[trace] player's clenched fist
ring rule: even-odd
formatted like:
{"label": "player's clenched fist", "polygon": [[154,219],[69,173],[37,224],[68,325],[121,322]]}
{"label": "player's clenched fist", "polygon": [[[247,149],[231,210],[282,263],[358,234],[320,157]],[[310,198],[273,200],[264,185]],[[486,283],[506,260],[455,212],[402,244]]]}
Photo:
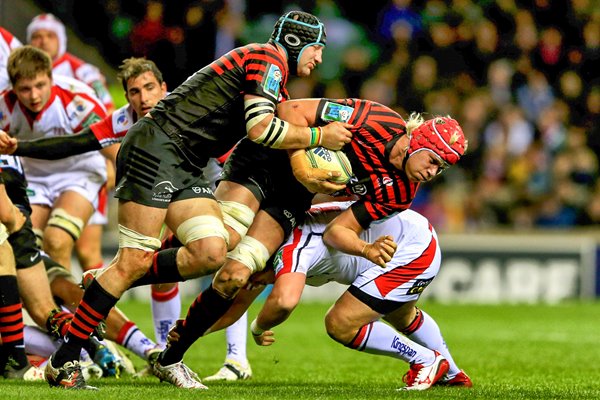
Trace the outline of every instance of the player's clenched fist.
{"label": "player's clenched fist", "polygon": [[375,240],[375,242],[365,244],[361,252],[362,256],[367,259],[376,264],[382,267],[386,267],[386,263],[391,260],[397,248],[397,244],[393,240],[391,236],[385,235]]}
{"label": "player's clenched fist", "polygon": [[15,152],[17,148],[17,141],[16,139],[11,137],[8,133],[2,130],[0,130],[0,154],[11,154]]}
{"label": "player's clenched fist", "polygon": [[320,143],[321,146],[334,150],[340,150],[345,144],[350,143],[352,137],[352,133],[347,129],[353,128],[353,125],[345,123],[337,122],[333,122],[320,128],[322,129],[322,139]]}

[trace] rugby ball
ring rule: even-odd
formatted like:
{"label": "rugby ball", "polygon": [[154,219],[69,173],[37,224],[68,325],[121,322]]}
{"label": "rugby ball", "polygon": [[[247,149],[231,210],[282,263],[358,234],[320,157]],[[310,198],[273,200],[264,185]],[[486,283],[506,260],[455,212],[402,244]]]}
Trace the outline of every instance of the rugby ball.
{"label": "rugby ball", "polygon": [[352,168],[348,158],[342,151],[335,151],[320,146],[315,148],[306,149],[305,154],[308,161],[312,168],[316,168],[340,172],[342,176],[330,178],[331,181],[337,183],[344,184],[348,182],[352,176]]}

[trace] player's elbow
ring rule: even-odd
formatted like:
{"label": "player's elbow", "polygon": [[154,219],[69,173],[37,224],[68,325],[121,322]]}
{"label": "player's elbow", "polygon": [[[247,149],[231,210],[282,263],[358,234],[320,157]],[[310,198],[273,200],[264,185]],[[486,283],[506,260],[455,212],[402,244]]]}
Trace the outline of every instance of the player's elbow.
{"label": "player's elbow", "polygon": [[277,309],[282,316],[289,316],[293,312],[299,301],[299,299],[291,298],[291,296],[283,296],[275,299],[274,303],[275,303]]}

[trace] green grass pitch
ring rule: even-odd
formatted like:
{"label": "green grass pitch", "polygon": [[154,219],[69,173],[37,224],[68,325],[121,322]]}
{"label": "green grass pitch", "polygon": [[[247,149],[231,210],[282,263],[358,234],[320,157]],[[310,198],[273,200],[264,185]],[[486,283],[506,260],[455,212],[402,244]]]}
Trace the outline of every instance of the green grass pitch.
{"label": "green grass pitch", "polygon": [[[228,383],[211,383],[208,391],[194,392],[175,388],[152,377],[136,380],[126,376],[119,379],[107,378],[91,382],[101,389],[96,392],[73,392],[49,388],[44,382],[28,383],[0,380],[0,398],[36,400],[49,399],[141,400],[162,399],[245,399],[254,400],[277,399],[391,399],[556,399],[583,400],[600,399],[600,303],[570,303],[553,306],[537,305],[498,305],[482,306],[423,303],[421,307],[436,319],[456,361],[471,377],[474,383],[474,389],[436,388],[422,392],[397,392],[402,376],[408,368],[407,364],[395,359],[361,353],[345,348],[329,339],[324,330],[322,319],[329,304],[302,303],[285,324],[275,329],[277,342],[271,347],[258,347],[248,338],[248,353],[255,376],[249,381]],[[220,367],[225,355],[225,341],[223,332],[217,332],[199,340],[186,355],[185,362],[202,377],[212,374]],[[137,322],[142,330],[151,336],[150,305],[129,300],[119,306]],[[257,314],[259,304],[255,304],[250,311],[251,320]],[[131,356],[137,366],[143,366],[143,361]]]}

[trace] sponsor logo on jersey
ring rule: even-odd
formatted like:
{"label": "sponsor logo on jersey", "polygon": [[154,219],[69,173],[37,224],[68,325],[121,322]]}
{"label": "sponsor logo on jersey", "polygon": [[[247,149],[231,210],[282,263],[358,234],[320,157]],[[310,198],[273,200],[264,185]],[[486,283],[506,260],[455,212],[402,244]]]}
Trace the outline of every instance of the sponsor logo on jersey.
{"label": "sponsor logo on jersey", "polygon": [[86,99],[76,94],[66,108],[66,111],[69,119],[79,122],[83,121],[88,115],[92,111],[93,111],[95,106],[93,102]]}
{"label": "sponsor logo on jersey", "polygon": [[381,181],[382,185],[385,186],[392,186],[394,182],[392,178],[390,177],[384,177]]}
{"label": "sponsor logo on jersey", "polygon": [[87,127],[101,120],[101,119],[96,113],[92,113],[83,121],[82,125],[83,127]]}
{"label": "sponsor logo on jersey", "polygon": [[433,278],[429,278],[431,279],[416,279],[414,284],[413,285],[407,292],[407,294],[421,294],[430,283],[432,282]]}
{"label": "sponsor logo on jersey", "polygon": [[123,111],[117,115],[116,122],[118,126],[124,127],[128,125],[129,123],[129,119],[127,113],[128,112]]}
{"label": "sponsor logo on jersey", "polygon": [[322,111],[321,115],[321,119],[325,121],[335,121],[347,123],[354,112],[354,108],[336,103],[327,101]]}
{"label": "sponsor logo on jersey", "polygon": [[282,79],[282,73],[279,67],[270,63],[267,74],[264,76],[262,84],[263,86],[263,90],[277,99],[279,96],[280,90],[280,86]]}
{"label": "sponsor logo on jersey", "polygon": [[[347,186],[350,186],[350,189],[352,193],[363,196],[367,194],[368,190],[366,185],[361,183],[358,183],[358,180],[354,177],[348,182]],[[352,182],[354,178],[355,182]]]}

